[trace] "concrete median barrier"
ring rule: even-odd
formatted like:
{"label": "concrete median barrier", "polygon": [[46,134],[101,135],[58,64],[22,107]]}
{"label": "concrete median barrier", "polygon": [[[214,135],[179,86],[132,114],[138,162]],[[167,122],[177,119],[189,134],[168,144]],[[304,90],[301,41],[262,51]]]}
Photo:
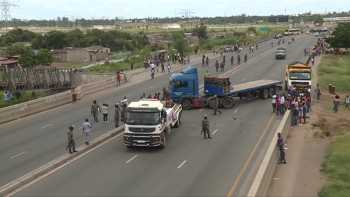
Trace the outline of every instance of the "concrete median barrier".
{"label": "concrete median barrier", "polygon": [[[41,176],[42,176],[51,171],[61,166],[71,160],[85,153],[91,149],[107,141],[108,140],[124,131],[124,126],[115,129],[91,141],[89,146],[84,145],[77,148],[78,153],[70,154],[66,154],[42,166],[23,176],[5,185],[0,188],[0,196],[4,196],[11,193]],[[65,145],[62,145],[63,149]]]}
{"label": "concrete median barrier", "polygon": [[14,105],[15,109],[16,118],[20,118],[30,115],[32,113],[30,109],[29,102],[25,102],[23,103],[19,103],[21,104]]}
{"label": "concrete median barrier", "polygon": [[17,119],[16,111],[16,107],[14,106],[9,106],[11,107],[1,108],[0,111],[0,120],[1,122],[10,121]]}
{"label": "concrete median barrier", "polygon": [[51,96],[49,96],[49,98],[44,97],[44,98],[37,99],[29,101],[29,106],[32,114],[38,113],[52,108],[57,107],[57,105],[55,95]]}
{"label": "concrete median barrier", "polygon": [[55,93],[56,101],[57,106],[59,106],[73,102],[72,101],[72,95],[71,90],[69,90],[64,92],[56,94]]}
{"label": "concrete median barrier", "polygon": [[258,171],[251,187],[249,191],[247,196],[250,197],[254,197],[267,196],[267,194],[271,184],[273,176],[274,175],[279,158],[279,150],[277,146],[277,133],[281,133],[283,137],[284,140],[286,141],[291,124],[292,114],[290,110],[288,110],[285,114],[280,124],[277,129],[275,134],[270,144],[263,160]]}

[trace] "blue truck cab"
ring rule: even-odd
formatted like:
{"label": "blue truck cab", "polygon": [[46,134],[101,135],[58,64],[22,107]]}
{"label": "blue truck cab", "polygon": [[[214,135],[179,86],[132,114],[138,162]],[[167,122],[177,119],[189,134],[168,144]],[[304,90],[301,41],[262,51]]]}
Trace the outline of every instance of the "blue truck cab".
{"label": "blue truck cab", "polygon": [[[197,68],[190,66],[186,68],[180,73],[173,73],[169,80],[168,91],[170,95],[170,99],[174,102],[179,103],[185,104],[185,108],[190,107],[193,100],[198,99],[199,99],[199,90],[198,73]],[[186,104],[190,104],[187,107]],[[184,100],[188,100],[188,102],[186,101]]]}

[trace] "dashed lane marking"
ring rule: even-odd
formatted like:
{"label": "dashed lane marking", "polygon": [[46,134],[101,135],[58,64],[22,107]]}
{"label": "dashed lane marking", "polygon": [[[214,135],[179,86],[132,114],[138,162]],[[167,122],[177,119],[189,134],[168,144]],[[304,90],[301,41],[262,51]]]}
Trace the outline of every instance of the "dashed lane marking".
{"label": "dashed lane marking", "polygon": [[235,113],[239,110],[238,109],[233,112]]}
{"label": "dashed lane marking", "polygon": [[184,160],[178,167],[178,169],[182,167],[186,162],[188,160]]}
{"label": "dashed lane marking", "polygon": [[51,124],[41,127],[41,129],[48,127],[53,125],[54,124]]}
{"label": "dashed lane marking", "polygon": [[12,159],[21,155],[25,154],[27,152],[25,151],[23,152],[11,157],[11,159]]}
{"label": "dashed lane marking", "polygon": [[135,156],[128,160],[126,163],[129,163],[130,162],[138,156],[139,155],[135,155]]}
{"label": "dashed lane marking", "polygon": [[215,130],[214,131],[212,134],[213,135],[219,130],[217,129]]}

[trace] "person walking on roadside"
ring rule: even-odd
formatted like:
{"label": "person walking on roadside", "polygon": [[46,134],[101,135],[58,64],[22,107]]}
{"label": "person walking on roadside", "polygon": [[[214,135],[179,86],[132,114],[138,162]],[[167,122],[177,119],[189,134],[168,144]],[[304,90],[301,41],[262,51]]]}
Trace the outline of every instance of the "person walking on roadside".
{"label": "person walking on roadside", "polygon": [[77,95],[77,91],[76,93],[75,89],[73,89],[71,90],[72,96],[72,104],[75,103],[76,103]]}
{"label": "person walking on roadside", "polygon": [[117,86],[116,84],[117,87],[120,86],[121,76],[119,72],[118,71],[116,76],[117,82]]}
{"label": "person walking on roadside", "polygon": [[305,103],[304,102],[302,103],[303,117],[304,123],[302,124],[306,124],[306,119],[307,107]]}
{"label": "person walking on roadside", "polygon": [[350,99],[348,94],[347,97],[345,99],[345,106],[346,104],[345,109],[346,109],[350,110],[349,107],[349,105]]}
{"label": "person walking on roadside", "polygon": [[308,93],[306,99],[305,103],[306,103],[307,108],[307,112],[308,114],[311,110],[311,98],[310,93]]}
{"label": "person walking on roadside", "polygon": [[116,129],[118,126],[119,128],[119,119],[120,109],[118,103],[116,103],[115,106],[115,112],[114,119]]}
{"label": "person walking on roadside", "polygon": [[215,64],[216,72],[218,72],[219,68],[219,64],[217,59]]}
{"label": "person walking on roadside", "polygon": [[72,126],[69,126],[69,131],[67,133],[68,140],[68,144],[66,148],[67,149],[69,149],[69,154],[73,154],[74,152],[78,152],[75,149],[75,142],[73,138],[73,133],[74,125],[70,125]]}
{"label": "person walking on roadside", "polygon": [[205,113],[204,118],[202,121],[202,132],[200,132],[204,134],[204,139],[207,139],[206,135],[208,135],[208,138],[211,139],[210,135],[209,126],[209,122],[207,118],[207,116]]}
{"label": "person walking on roadside", "polygon": [[89,145],[90,134],[90,130],[92,127],[91,123],[89,123],[88,119],[85,119],[85,122],[83,124],[83,133],[84,133],[86,137],[86,141],[85,144],[88,145]]}
{"label": "person walking on roadside", "polygon": [[8,92],[5,92],[2,97],[2,98],[5,102],[9,102],[9,97],[7,93]]}
{"label": "person walking on roadside", "polygon": [[320,97],[321,93],[319,84],[318,83],[315,91],[317,96],[317,100],[320,100]]}
{"label": "person walking on roadside", "polygon": [[169,74],[171,71],[171,67],[169,63],[168,63],[167,67],[168,71]]}
{"label": "person walking on roadside", "polygon": [[340,104],[339,95],[336,95],[333,101],[334,105],[334,112],[336,113],[338,111],[338,107]]}
{"label": "person walking on roadside", "polygon": [[279,164],[286,164],[285,155],[285,153],[283,145],[283,137],[282,140],[279,136],[278,138],[277,145],[279,149],[280,153],[280,160]]}
{"label": "person walking on roadside", "polygon": [[272,102],[273,113],[277,112],[276,111],[276,97],[277,97],[275,93],[274,93],[272,97],[271,96]]}
{"label": "person walking on roadside", "polygon": [[234,59],[233,55],[230,60],[231,64],[232,65],[233,65]]}
{"label": "person walking on roadside", "polygon": [[209,67],[209,57],[207,55],[206,60],[206,67]]}
{"label": "person walking on roadside", "polygon": [[103,117],[103,121],[107,123],[109,122],[108,119],[108,104],[104,103],[103,104],[102,109]]}
{"label": "person walking on roadside", "polygon": [[36,98],[36,89],[34,87],[31,92],[32,94],[32,98]]}
{"label": "person walking on roadside", "polygon": [[99,106],[96,101],[97,100],[94,100],[92,105],[91,108],[91,113],[93,116],[95,122],[98,122],[98,112],[102,111],[101,110]]}
{"label": "person walking on roadside", "polygon": [[300,104],[298,104],[298,115],[299,125],[302,125],[302,121],[303,113],[302,105]]}
{"label": "person walking on roadside", "polygon": [[217,96],[218,95],[213,96],[215,97],[214,100],[213,107],[214,105],[214,114],[212,115],[216,115],[217,110],[220,114],[221,116],[221,111],[218,110],[219,104],[219,100]]}

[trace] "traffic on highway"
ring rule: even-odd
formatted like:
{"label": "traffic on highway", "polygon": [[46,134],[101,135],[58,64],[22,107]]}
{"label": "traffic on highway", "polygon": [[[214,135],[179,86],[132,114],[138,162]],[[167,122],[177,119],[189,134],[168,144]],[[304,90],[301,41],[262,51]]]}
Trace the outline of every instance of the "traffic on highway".
{"label": "traffic on highway", "polygon": [[[95,145],[88,151],[69,161],[62,167],[52,170],[47,176],[41,177],[12,193],[12,196],[183,196],[209,196],[246,195],[252,180],[247,175],[257,170],[252,165],[261,162],[261,158],[257,157],[257,153],[264,150],[264,141],[271,138],[272,127],[283,117],[273,114],[271,108],[271,91],[279,93],[284,89],[276,89],[277,85],[284,86],[286,73],[286,65],[294,61],[305,62],[304,49],[314,45],[317,38],[303,34],[294,36],[295,40],[290,44],[277,45],[277,40],[273,39],[259,44],[259,49],[249,53],[248,47],[243,49],[240,54],[249,56],[247,63],[230,65],[226,63],[225,72],[216,72],[215,61],[222,61],[222,56],[209,55],[209,67],[202,67],[201,62],[191,65],[196,71],[196,77],[184,77],[176,81],[180,75],[165,74],[151,79],[148,72],[146,80],[142,73],[133,77],[135,84],[98,95],[90,96],[75,104],[58,108],[48,113],[27,118],[1,128],[0,151],[0,186],[3,186],[68,153],[65,149],[69,125],[75,125],[73,130],[75,143],[75,147],[87,146],[83,126],[86,118],[92,121],[91,107],[94,99],[101,105],[105,103],[112,107],[126,96],[130,106],[126,111],[126,119],[131,119],[124,125],[126,131],[112,137],[108,140]],[[210,73],[210,77],[229,78],[232,89],[228,86],[227,92],[220,94],[212,92],[208,93],[205,78],[206,73]],[[169,81],[192,88],[170,86],[175,89],[169,96],[174,105],[152,99],[140,102],[140,96],[154,94],[169,86]],[[101,121],[92,123],[90,138],[95,139],[116,128],[114,124]],[[211,140],[203,140],[203,117],[207,118]],[[215,93],[222,108],[220,114],[212,115],[216,104],[209,104]],[[200,96],[209,94],[208,100],[202,101],[203,106],[195,101]],[[254,99],[248,99],[248,88],[257,89],[257,94],[251,94]],[[144,140],[150,138],[145,129],[154,128],[155,134],[151,135],[152,141]],[[224,54],[226,58],[237,57],[236,51]],[[146,148],[141,144],[153,144],[161,148]],[[232,100],[232,106],[224,107],[227,97]],[[183,98],[190,98],[190,106],[184,105]],[[282,53],[281,58],[276,56],[277,49]],[[181,73],[187,66],[173,72]],[[166,127],[168,132],[166,137],[162,135]],[[188,86],[193,80],[197,87]],[[97,114],[102,121],[102,113]],[[259,85],[252,84],[259,80]],[[110,114],[114,114],[114,110],[110,110]],[[240,84],[245,84],[240,90]],[[284,55],[288,50],[288,56]]]}

